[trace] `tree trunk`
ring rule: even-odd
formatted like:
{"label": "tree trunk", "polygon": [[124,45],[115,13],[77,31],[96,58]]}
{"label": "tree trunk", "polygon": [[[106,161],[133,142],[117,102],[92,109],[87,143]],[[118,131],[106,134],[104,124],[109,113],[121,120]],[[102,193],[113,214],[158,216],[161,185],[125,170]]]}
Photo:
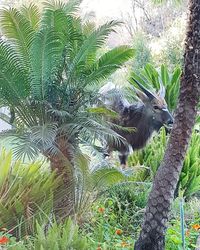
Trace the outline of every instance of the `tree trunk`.
{"label": "tree trunk", "polygon": [[200,56],[200,0],[191,0],[189,9],[190,11],[188,27],[185,45],[184,66],[181,81],[181,86],[178,106],[175,113],[175,120],[163,161],[156,174],[151,192],[149,197],[142,229],[138,240],[135,245],[135,250],[163,250],[165,245],[165,238],[166,224],[168,220],[171,204],[173,200],[175,188],[178,182],[187,148],[194,124],[197,111],[197,106],[199,98],[200,88],[200,70],[199,66]]}
{"label": "tree trunk", "polygon": [[58,222],[63,220],[70,215],[74,214],[74,207],[75,203],[74,194],[74,179],[73,158],[72,149],[69,143],[68,144],[64,138],[58,138],[56,141],[57,147],[60,152],[54,155],[49,155],[50,164],[53,171],[56,171],[57,175],[57,176],[61,177],[61,183],[54,193],[53,202],[53,211],[56,218]]}

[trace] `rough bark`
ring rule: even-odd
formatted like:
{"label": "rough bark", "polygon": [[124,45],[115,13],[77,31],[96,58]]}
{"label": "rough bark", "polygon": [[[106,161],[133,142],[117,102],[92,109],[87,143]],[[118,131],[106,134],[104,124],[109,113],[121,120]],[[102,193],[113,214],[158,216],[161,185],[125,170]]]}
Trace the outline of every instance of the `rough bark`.
{"label": "rough bark", "polygon": [[70,215],[74,214],[74,178],[73,173],[74,175],[73,166],[73,159],[72,150],[69,143],[68,144],[64,137],[63,139],[62,137],[57,139],[56,143],[58,148],[60,152],[54,155],[50,154],[49,158],[51,167],[52,170],[57,172],[57,176],[61,177],[61,182],[59,186],[54,193],[53,204],[53,209],[55,217],[58,222],[63,220]]}
{"label": "rough bark", "polygon": [[200,0],[191,0],[189,8],[190,12],[189,17],[187,35],[186,33],[185,49],[183,73],[181,80],[181,85],[179,101],[175,114],[175,120],[168,144],[163,161],[157,172],[149,198],[145,214],[144,222],[140,234],[139,238],[135,245],[135,250],[164,250],[166,225],[168,220],[171,204],[173,200],[175,190],[182,167],[184,158],[192,131],[196,116],[200,90],[200,66],[199,68],[200,54]]}

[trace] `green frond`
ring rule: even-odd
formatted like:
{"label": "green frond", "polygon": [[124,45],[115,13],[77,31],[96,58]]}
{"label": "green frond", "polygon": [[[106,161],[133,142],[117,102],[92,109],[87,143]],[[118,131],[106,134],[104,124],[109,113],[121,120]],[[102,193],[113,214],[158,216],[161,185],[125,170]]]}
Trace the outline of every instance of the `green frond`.
{"label": "green frond", "polygon": [[0,22],[3,33],[3,34],[15,44],[17,50],[22,54],[24,58],[24,62],[25,66],[27,66],[29,61],[29,49],[33,40],[34,34],[35,32],[31,26],[29,21],[16,9],[14,8],[10,8],[12,9],[3,9],[0,13]]}
{"label": "green frond", "polygon": [[97,139],[102,142],[104,142],[102,141],[114,143],[115,145],[126,144],[126,143],[125,139],[113,130],[112,130],[110,125],[106,122],[103,122],[102,116],[96,116],[91,117],[87,117],[83,118],[84,117],[79,117],[75,118],[72,122],[68,122],[67,124],[62,125],[59,129],[61,132],[67,134],[69,138],[74,138],[78,133],[82,139],[91,142],[91,144],[93,143],[95,139]]}
{"label": "green frond", "polygon": [[56,73],[58,72],[60,64],[62,61],[62,55],[64,47],[64,41],[62,33],[58,33],[51,30],[41,31],[37,33],[34,39],[31,49],[31,90],[33,97],[37,100],[46,100],[48,92],[48,88],[56,79]]}
{"label": "green frond", "polygon": [[115,118],[119,117],[118,113],[117,113],[114,111],[108,108],[104,107],[91,107],[93,108],[88,108],[87,111],[94,114],[103,115],[111,118]]}
{"label": "green frond", "polygon": [[73,60],[70,66],[70,68],[68,74],[69,79],[75,70],[77,70],[79,73],[84,66],[86,61],[95,53],[96,53],[97,49],[101,47],[106,41],[110,33],[115,31],[114,28],[120,24],[119,22],[115,21],[111,21],[101,26],[93,32],[86,38],[84,40],[81,47],[80,48]]}
{"label": "green frond", "polygon": [[87,22],[83,24],[83,29],[82,27],[83,33],[84,35],[89,36],[93,31],[94,33],[94,31],[96,27],[95,23],[93,22],[87,21]]}
{"label": "green frond", "polygon": [[93,172],[92,175],[92,179],[94,182],[94,184],[93,184],[95,188],[100,190],[104,190],[108,189],[111,185],[118,183],[125,180],[125,177],[123,173],[117,169],[115,168],[108,168],[104,167],[104,168],[99,169]]}
{"label": "green frond", "polygon": [[51,0],[49,1],[45,1],[44,4],[44,9],[54,10],[58,10],[60,9],[64,10],[64,11],[66,15],[70,15],[76,12],[77,12],[78,9],[80,4],[80,0],[69,0],[67,3],[59,0]]}
{"label": "green frond", "polygon": [[105,79],[114,72],[118,69],[123,66],[125,62],[133,57],[134,55],[135,50],[127,46],[120,46],[109,51],[99,58],[99,59],[93,67],[92,72],[86,79],[86,82],[97,82],[103,79]]}
{"label": "green frond", "polygon": [[65,14],[63,9],[59,9],[55,10],[51,9],[47,9],[43,12],[41,20],[41,29],[49,28],[53,28],[56,30],[54,31],[64,32],[66,30],[67,24],[68,19],[66,14]]}
{"label": "green frond", "polygon": [[57,133],[57,125],[52,123],[50,124],[45,124],[41,126],[38,126],[32,127],[30,133],[30,137],[31,141],[33,141],[35,145],[42,150],[47,150],[52,147],[52,146],[55,141]]}
{"label": "green frond", "polygon": [[39,27],[40,19],[40,14],[39,9],[35,4],[31,3],[31,4],[27,6],[23,6],[20,11],[21,11],[22,15],[28,20],[33,30],[37,31]]}
{"label": "green frond", "polygon": [[66,15],[65,11],[62,9],[57,9],[55,10],[51,9],[47,9],[43,12],[41,20],[41,25],[40,30],[52,29],[56,32],[63,34],[65,43],[65,55],[66,61],[69,60],[69,64],[71,64],[75,54],[77,53],[77,47],[79,47],[79,44],[81,40],[82,42],[81,24],[81,20],[77,18],[75,18],[70,15]]}
{"label": "green frond", "polygon": [[16,52],[11,45],[6,43],[6,42],[1,40],[0,43],[0,69],[1,67],[0,76],[0,98],[4,99],[8,103],[14,105],[19,102],[23,99],[26,98],[29,92],[29,87],[27,73],[26,69],[24,69],[21,57]]}
{"label": "green frond", "polygon": [[16,134],[16,136],[17,137],[13,138],[12,143],[13,155],[14,155],[16,159],[20,159],[27,160],[27,159],[31,161],[36,159],[36,157],[38,157],[40,152],[39,151],[38,147],[33,142],[30,137],[30,134],[26,133],[28,134],[21,135],[21,136]]}
{"label": "green frond", "polygon": [[32,126],[30,130],[25,131],[13,130],[9,130],[0,134],[1,139],[6,137],[11,139],[12,141],[12,146],[14,154],[16,158],[21,158],[26,159],[33,160],[37,157],[39,153],[46,153],[54,155],[59,152],[59,148],[58,150],[56,143],[55,145],[55,140],[57,133],[57,125],[52,123],[53,124],[45,124],[42,126]]}

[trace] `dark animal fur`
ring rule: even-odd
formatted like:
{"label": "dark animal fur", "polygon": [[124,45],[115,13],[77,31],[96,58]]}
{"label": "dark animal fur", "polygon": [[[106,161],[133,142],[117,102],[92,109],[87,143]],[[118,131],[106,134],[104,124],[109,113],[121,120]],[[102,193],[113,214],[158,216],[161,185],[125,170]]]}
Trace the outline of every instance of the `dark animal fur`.
{"label": "dark animal fur", "polygon": [[[159,115],[159,119],[155,117],[150,103],[148,104],[138,103],[131,105],[126,105],[129,103],[124,99],[123,99],[122,95],[119,96],[110,102],[108,106],[119,114],[119,118],[112,122],[116,124],[125,127],[131,127],[136,130],[130,132],[123,130],[115,129],[116,132],[124,138],[125,138],[127,142],[132,148],[134,150],[140,149],[144,147],[154,131],[158,131],[164,124],[171,123],[173,122],[172,117],[168,110],[166,108],[160,111]],[[112,151],[118,151],[119,153],[120,164],[126,164],[126,161],[129,154],[129,146],[123,143],[117,144],[112,144],[108,143],[108,155]]]}

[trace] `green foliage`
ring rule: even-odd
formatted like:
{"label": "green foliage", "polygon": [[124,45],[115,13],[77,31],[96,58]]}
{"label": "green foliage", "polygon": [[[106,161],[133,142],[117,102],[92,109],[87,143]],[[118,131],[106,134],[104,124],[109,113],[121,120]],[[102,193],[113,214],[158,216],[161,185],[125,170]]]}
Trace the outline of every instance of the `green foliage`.
{"label": "green foliage", "polygon": [[2,151],[0,157],[0,173],[1,171],[0,180],[0,225],[6,228],[10,231],[17,237],[19,237],[26,234],[33,233],[35,226],[34,222],[36,218],[37,220],[47,221],[52,208],[52,193],[55,188],[59,185],[59,179],[55,177],[55,173],[51,173],[46,169],[45,171],[43,164],[38,162],[28,164],[28,165],[23,164],[19,161],[12,162],[12,154]]}
{"label": "green foliage", "polygon": [[94,166],[91,170],[90,164],[90,160],[87,156],[83,155],[78,155],[75,160],[75,172],[74,170],[75,177],[73,183],[74,187],[75,187],[74,191],[75,203],[74,211],[76,215],[77,221],[81,221],[90,208],[94,201],[98,198],[114,185],[121,182],[125,181],[126,177],[123,173],[116,168],[112,168],[100,162],[99,166],[95,168]]}
{"label": "green foliage", "polygon": [[70,218],[63,224],[58,224],[54,221],[48,230],[48,231],[46,235],[45,234],[42,226],[40,226],[37,222],[37,227],[36,236],[34,240],[34,247],[33,249],[56,250],[62,250],[69,249],[80,250],[80,249],[84,250],[88,249],[86,238],[81,238],[78,232],[78,226],[74,224]]}
{"label": "green foliage", "polygon": [[104,249],[114,250],[115,249],[122,249],[123,247],[127,249],[133,249],[133,239],[137,235],[141,220],[146,204],[149,188],[137,185],[138,184],[125,182],[125,183],[113,186],[100,200],[93,205],[90,216],[83,226],[84,234],[86,234],[90,243],[91,249],[95,249],[98,246]]}
{"label": "green foliage", "polygon": [[10,238],[9,242],[8,249],[13,250],[63,250],[67,249],[80,250],[84,250],[89,249],[88,247],[87,239],[81,236],[78,230],[79,228],[70,218],[64,222],[60,224],[57,224],[54,220],[51,224],[45,234],[44,230],[44,226],[37,222],[36,223],[36,231],[34,236],[33,237],[27,236],[26,237],[22,242],[22,240],[18,242],[12,237],[8,237]]}
{"label": "green foliage", "polygon": [[185,197],[189,197],[200,190],[200,137],[199,133],[195,132],[193,132],[192,138],[190,144],[190,146],[186,155],[185,158],[180,178],[180,185],[183,191],[184,191],[184,195]]}
{"label": "green foliage", "polygon": [[[129,166],[136,166],[136,171],[135,180],[142,181],[149,177],[150,174],[155,175],[158,168],[163,158],[166,146],[167,140],[165,129],[163,128],[158,135],[154,136],[151,141],[143,150],[137,151],[130,155],[128,161]],[[200,134],[197,132],[193,132],[192,137],[189,148],[186,155],[184,160],[183,167],[180,177],[179,182],[180,187],[183,192],[183,196],[187,198],[191,197],[194,194],[200,191],[200,161],[199,163],[200,155]],[[140,165],[143,165],[148,168],[141,168]],[[140,169],[137,172],[137,166]]]}
{"label": "green foliage", "polygon": [[147,42],[147,38],[144,34],[140,33],[139,33],[135,35],[133,42],[133,48],[134,46],[136,53],[135,51],[135,56],[133,62],[133,69],[135,72],[139,72],[147,63],[151,63],[152,61],[151,52],[149,47],[148,46]]}
{"label": "green foliage", "polygon": [[164,86],[166,90],[165,97],[169,110],[172,111],[176,108],[179,92],[180,80],[181,70],[179,67],[175,68],[173,72],[171,74],[168,69],[166,65],[162,65],[159,72],[152,64],[147,64],[140,72],[138,75],[134,70],[131,74],[130,82],[134,84],[134,82],[132,78],[134,78],[140,82],[142,84],[151,90],[151,89],[155,89],[156,91],[160,91],[159,90],[162,85]]}
{"label": "green foliage", "polygon": [[114,48],[99,56],[99,51],[105,43],[109,35],[120,24],[115,21],[110,21],[95,29],[94,27],[89,31],[85,32],[85,25],[77,15],[79,1],[70,0],[66,3],[59,1],[45,2],[40,15],[37,7],[33,4],[27,7],[23,7],[19,10],[14,8],[1,10],[0,21],[5,39],[0,39],[0,65],[1,69],[0,76],[0,102],[15,114],[13,137],[18,139],[21,143],[14,143],[16,154],[20,157],[23,153],[31,159],[40,152],[46,155],[58,153],[60,149],[57,144],[59,137],[64,137],[69,144],[74,144],[70,148],[77,148],[78,142],[87,141],[91,143],[97,138],[109,137],[119,141],[120,137],[110,129],[111,125],[101,118],[105,115],[101,112],[89,112],[89,108],[96,102],[99,96],[98,91],[99,83],[118,69],[122,67],[125,62],[133,56],[134,50],[127,46],[121,46]]}
{"label": "green foliage", "polygon": [[[183,248],[182,246],[181,231],[180,221],[177,219],[178,220],[174,220],[170,221],[170,224],[167,230],[166,237],[166,249],[169,250],[176,250],[174,249],[182,250]],[[187,231],[186,229],[185,244],[187,250],[192,250],[196,249],[196,242],[198,234],[198,232],[192,228],[192,226],[191,225]]]}
{"label": "green foliage", "polygon": [[[200,202],[198,198],[193,198],[183,203],[184,213],[184,223],[185,245],[185,249],[193,250],[197,248],[196,247],[197,237],[199,236],[200,220],[200,215],[199,206]],[[175,199],[172,205],[171,213],[167,231],[166,234],[166,249],[172,250],[177,249],[183,249],[182,244],[182,239],[181,232],[182,234],[180,219],[181,221],[180,204],[180,198],[176,198],[178,199]]]}

